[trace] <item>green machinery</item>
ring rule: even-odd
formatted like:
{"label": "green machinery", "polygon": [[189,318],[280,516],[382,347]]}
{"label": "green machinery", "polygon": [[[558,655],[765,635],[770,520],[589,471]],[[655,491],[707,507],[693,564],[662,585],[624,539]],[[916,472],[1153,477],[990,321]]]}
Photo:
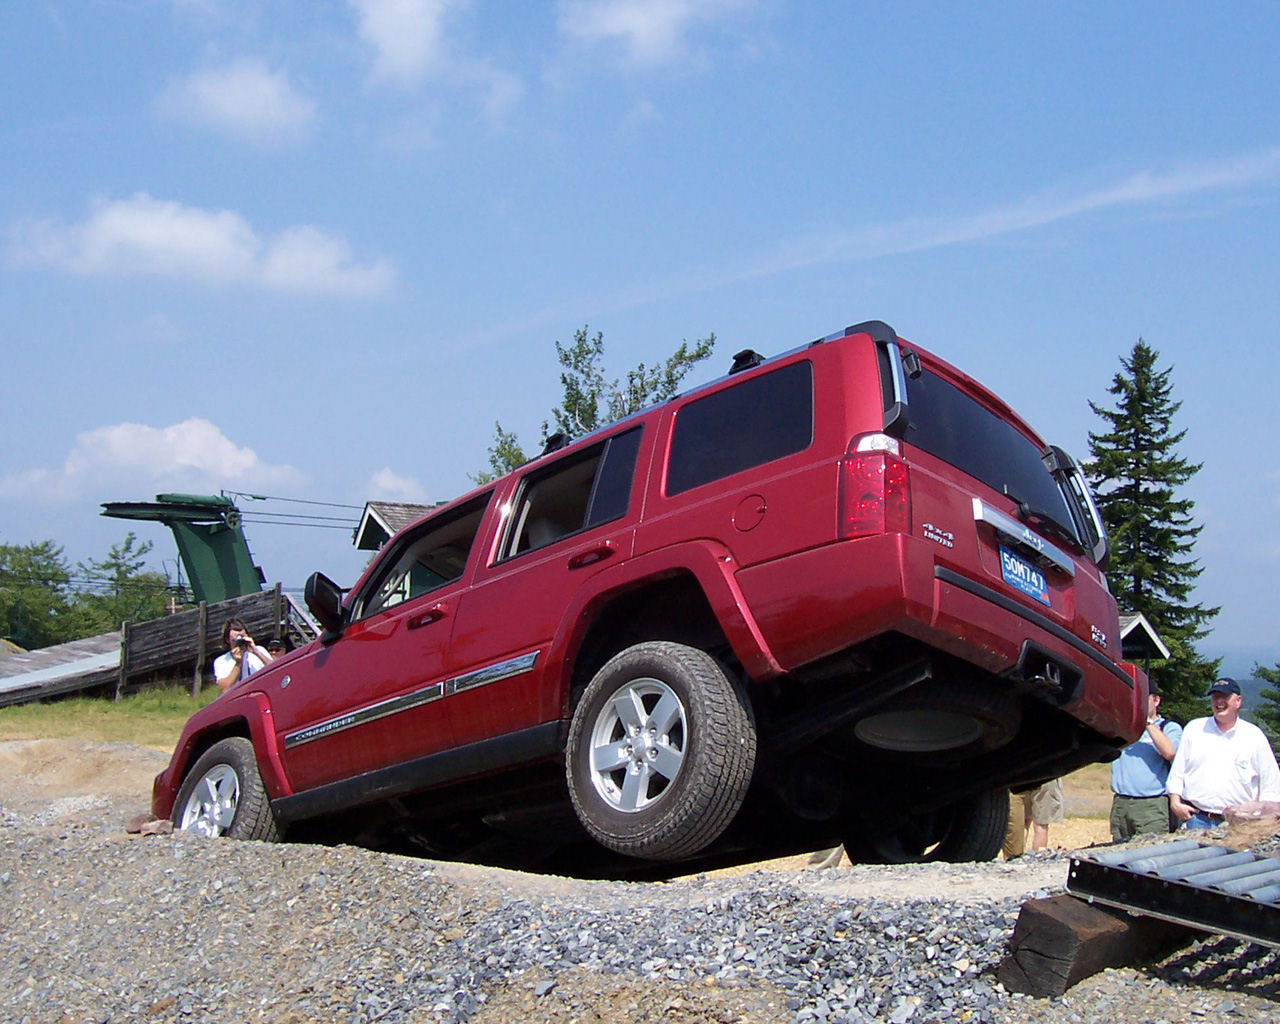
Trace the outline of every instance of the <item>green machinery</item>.
{"label": "green machinery", "polygon": [[214,603],[259,592],[266,578],[254,563],[242,529],[240,511],[230,499],[217,495],[158,494],[154,502],[102,502],[102,515],[115,518],[161,522],[171,528],[196,602]]}

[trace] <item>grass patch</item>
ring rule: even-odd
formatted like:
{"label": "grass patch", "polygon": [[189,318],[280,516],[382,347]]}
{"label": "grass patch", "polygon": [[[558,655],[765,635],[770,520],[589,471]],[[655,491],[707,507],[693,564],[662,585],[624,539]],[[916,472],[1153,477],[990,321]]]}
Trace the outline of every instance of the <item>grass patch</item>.
{"label": "grass patch", "polygon": [[172,750],[188,717],[217,696],[217,688],[210,687],[194,698],[185,687],[152,688],[116,701],[107,698],[79,696],[46,702],[0,708],[0,740],[73,739],[102,742],[121,742],[168,752]]}

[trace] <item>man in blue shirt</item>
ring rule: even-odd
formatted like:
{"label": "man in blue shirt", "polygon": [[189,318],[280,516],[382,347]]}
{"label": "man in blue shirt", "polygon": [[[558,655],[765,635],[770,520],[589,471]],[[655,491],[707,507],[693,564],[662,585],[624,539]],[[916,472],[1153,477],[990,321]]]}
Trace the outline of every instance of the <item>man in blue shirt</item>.
{"label": "man in blue shirt", "polygon": [[1148,712],[1145,731],[1139,740],[1124,749],[1112,765],[1111,786],[1114,794],[1110,818],[1110,825],[1113,841],[1120,842],[1141,834],[1168,833],[1171,825],[1166,785],[1172,761],[1182,736],[1182,727],[1158,714],[1161,696],[1153,680],[1149,685]]}

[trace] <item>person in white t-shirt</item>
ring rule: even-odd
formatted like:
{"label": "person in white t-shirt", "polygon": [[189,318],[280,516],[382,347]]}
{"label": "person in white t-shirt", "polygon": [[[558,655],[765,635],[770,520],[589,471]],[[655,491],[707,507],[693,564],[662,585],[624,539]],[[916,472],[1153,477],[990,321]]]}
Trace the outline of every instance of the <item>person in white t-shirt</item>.
{"label": "person in white t-shirt", "polygon": [[1212,717],[1196,719],[1187,724],[1172,764],[1167,784],[1171,810],[1185,829],[1208,829],[1222,825],[1225,808],[1252,801],[1280,801],[1280,769],[1266,737],[1258,727],[1238,716],[1242,701],[1240,687],[1232,678],[1221,678],[1210,687],[1209,696],[1213,712]]}
{"label": "person in white t-shirt", "polygon": [[222,632],[223,641],[229,650],[214,660],[213,669],[216,683],[220,691],[224,692],[273,660],[272,654],[257,645],[249,634],[243,621],[237,617],[231,617],[225,622]]}

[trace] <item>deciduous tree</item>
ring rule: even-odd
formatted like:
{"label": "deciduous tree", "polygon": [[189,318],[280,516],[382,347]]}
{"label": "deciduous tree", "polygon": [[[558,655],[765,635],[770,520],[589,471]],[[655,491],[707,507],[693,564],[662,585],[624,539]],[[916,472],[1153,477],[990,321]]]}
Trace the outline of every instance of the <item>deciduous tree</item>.
{"label": "deciduous tree", "polygon": [[0,545],[0,630],[5,638],[30,651],[76,638],[76,618],[70,586],[70,570],[62,549],[49,540],[22,545]]}
{"label": "deciduous tree", "polygon": [[165,573],[144,570],[147,556],[154,546],[151,540],[138,544],[136,536],[130,530],[122,543],[112,546],[105,559],[79,563],[78,570],[84,581],[76,602],[82,617],[81,628],[86,636],[118,629],[123,621],[137,622],[146,621],[166,614],[171,594],[170,581]]}
{"label": "deciduous tree", "polygon": [[[576,331],[570,344],[554,343],[561,374],[561,403],[552,409],[550,419],[542,424],[540,445],[544,445],[552,434],[561,433],[571,440],[654,403],[663,401],[675,395],[688,372],[712,354],[715,342],[714,332],[690,345],[687,339],[666,359],[651,366],[641,363],[627,372],[624,378],[611,377],[604,368],[604,343],[602,331],[590,336],[588,325]],[[516,435],[495,422],[495,436],[488,449],[489,469],[472,478],[478,483],[486,482],[514,469],[528,459]]]}

